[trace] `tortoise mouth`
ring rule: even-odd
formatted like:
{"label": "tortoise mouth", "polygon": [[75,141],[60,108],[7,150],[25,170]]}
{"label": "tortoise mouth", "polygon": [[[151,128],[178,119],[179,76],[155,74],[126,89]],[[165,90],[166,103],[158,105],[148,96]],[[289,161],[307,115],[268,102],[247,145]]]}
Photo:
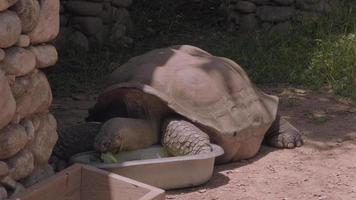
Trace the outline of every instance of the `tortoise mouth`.
{"label": "tortoise mouth", "polygon": [[113,154],[117,154],[121,151],[117,149],[111,149],[105,152],[105,153],[109,152]]}
{"label": "tortoise mouth", "polygon": [[102,153],[107,153],[109,152],[113,154],[117,154],[121,152],[122,151],[121,144],[120,146],[110,147],[104,147],[102,143],[99,147],[95,147],[96,150]]}
{"label": "tortoise mouth", "polygon": [[116,146],[111,148],[109,151],[110,152],[114,154],[117,154],[123,151],[123,146],[122,145],[118,145]]}
{"label": "tortoise mouth", "polygon": [[112,141],[108,140],[103,140],[105,141],[96,141],[94,145],[95,150],[99,152],[104,153],[110,152],[115,154],[120,152],[122,149],[122,147],[121,142],[116,141],[115,145]]}

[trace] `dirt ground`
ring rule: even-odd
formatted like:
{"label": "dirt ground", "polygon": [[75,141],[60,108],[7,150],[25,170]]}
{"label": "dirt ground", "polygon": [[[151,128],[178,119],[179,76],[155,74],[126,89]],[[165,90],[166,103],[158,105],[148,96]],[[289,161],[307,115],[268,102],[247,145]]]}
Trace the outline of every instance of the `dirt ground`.
{"label": "dirt ground", "polygon": [[[251,159],[224,165],[216,166],[214,174],[210,181],[199,187],[177,190],[167,192],[167,199],[188,200],[208,199],[213,200],[223,199],[234,200],[274,199],[287,200],[291,199],[344,200],[356,199],[356,106],[350,99],[338,97],[326,89],[319,91],[315,91],[285,87],[262,87],[267,92],[277,95],[281,98],[280,107],[281,113],[303,132],[305,143],[303,147],[295,149],[277,149],[266,146],[262,146],[258,155]],[[87,109],[95,103],[95,92],[85,94],[78,94],[63,98],[54,100],[52,110],[57,118],[60,128],[82,122],[87,113]]]}

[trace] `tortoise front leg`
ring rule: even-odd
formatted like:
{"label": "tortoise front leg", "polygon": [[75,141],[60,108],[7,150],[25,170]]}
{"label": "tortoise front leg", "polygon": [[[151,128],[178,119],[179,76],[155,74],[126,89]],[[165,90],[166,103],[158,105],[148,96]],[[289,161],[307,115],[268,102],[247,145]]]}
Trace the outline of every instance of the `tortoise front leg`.
{"label": "tortoise front leg", "polygon": [[176,156],[189,155],[193,155],[205,153],[208,153],[212,151],[212,147],[210,143],[209,136],[193,124],[183,119],[166,119],[163,124],[162,129],[163,136],[162,139],[162,144],[167,150],[171,155]]}
{"label": "tortoise front leg", "polygon": [[98,134],[102,124],[97,122],[88,122],[86,123],[80,124],[65,128],[59,131],[59,138],[55,146],[53,151],[53,155],[58,157],[58,158],[66,161],[72,156],[79,153],[86,151],[94,150],[93,143],[94,145],[94,137]]}
{"label": "tortoise front leg", "polygon": [[67,167],[70,157],[78,153],[87,151],[94,150],[93,146],[95,137],[98,133],[101,127],[101,123],[93,122],[88,122],[82,124],[76,125],[59,130],[59,137],[57,142],[53,150],[50,160],[51,164],[56,171],[60,171]]}
{"label": "tortoise front leg", "polygon": [[283,148],[293,148],[302,146],[303,142],[300,131],[297,129],[286,120],[280,116],[278,115],[272,125],[267,132],[265,136],[265,142],[270,145],[274,147]]}

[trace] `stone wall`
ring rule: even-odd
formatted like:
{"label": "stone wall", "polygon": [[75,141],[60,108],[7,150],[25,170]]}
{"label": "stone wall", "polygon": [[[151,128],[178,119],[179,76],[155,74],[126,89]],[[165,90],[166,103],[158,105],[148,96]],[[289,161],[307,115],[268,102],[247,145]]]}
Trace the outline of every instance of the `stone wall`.
{"label": "stone wall", "polygon": [[321,13],[329,11],[336,1],[328,0],[224,0],[222,7],[227,16],[230,30],[239,30],[243,31],[262,30],[272,32],[284,32],[288,31],[292,21],[299,21],[303,19],[316,19]]}
{"label": "stone wall", "polygon": [[61,30],[58,38],[56,44],[59,49],[59,51],[68,45],[80,48],[81,49],[88,50],[89,48],[101,46],[106,44],[117,45],[121,45],[125,46],[131,44],[132,40],[127,33],[132,27],[129,12],[127,9],[131,4],[133,0],[61,0],[61,10],[60,12]]}
{"label": "stone wall", "polygon": [[56,120],[48,111],[52,101],[52,96],[51,89],[45,75],[41,69],[54,65],[57,60],[57,52],[55,47],[47,43],[55,38],[59,31],[59,0],[1,0],[0,3],[0,199],[5,199],[12,194],[18,192],[21,188],[34,182],[39,178],[51,172],[48,161],[54,145],[57,139],[56,124]]}

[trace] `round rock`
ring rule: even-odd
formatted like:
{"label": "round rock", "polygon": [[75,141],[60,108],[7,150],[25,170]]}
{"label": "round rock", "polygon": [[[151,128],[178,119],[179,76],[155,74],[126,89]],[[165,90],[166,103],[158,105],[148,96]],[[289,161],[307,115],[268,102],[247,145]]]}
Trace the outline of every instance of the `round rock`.
{"label": "round rock", "polygon": [[70,43],[76,48],[80,50],[87,51],[89,50],[89,41],[88,39],[83,33],[79,31],[76,31],[68,37],[68,42]]}
{"label": "round rock", "polygon": [[53,65],[57,62],[58,58],[58,54],[56,49],[54,46],[50,45],[42,45],[38,46],[32,46],[28,49],[35,55],[37,63],[37,68],[45,68]]}
{"label": "round rock", "polygon": [[[0,129],[4,128],[12,119],[15,113],[16,105],[16,103],[12,94],[8,80],[5,74],[1,69],[0,71],[0,95],[1,93],[0,104],[1,111],[0,114]],[[0,144],[0,149],[1,149],[1,145]],[[1,151],[0,150],[0,155],[1,153]]]}
{"label": "round rock", "polygon": [[[297,8],[304,11],[319,12],[327,12],[331,10],[333,6],[333,1],[317,0],[319,1],[311,0],[296,0],[296,8]],[[336,0],[335,2],[337,2]]]}
{"label": "round rock", "polygon": [[38,22],[36,26],[28,35],[30,36],[31,44],[35,44],[47,42],[53,40],[58,34],[60,25],[59,18],[59,10],[60,6],[59,4],[59,0],[41,0],[40,3],[41,6],[40,10],[40,14]]}
{"label": "round rock", "polygon": [[0,63],[0,69],[2,69],[8,74],[18,76],[22,76],[34,70],[36,65],[36,59],[34,54],[30,51],[26,49],[19,47],[12,47],[5,50],[6,55],[4,60]]}
{"label": "round rock", "polygon": [[263,21],[274,22],[278,22],[285,21],[291,18],[295,15],[296,11],[294,7],[285,7],[279,6],[281,7],[267,6],[261,6],[263,7],[258,7],[256,11],[256,15]]}
{"label": "round rock", "polygon": [[27,135],[25,128],[18,124],[11,124],[4,128],[4,129],[0,130],[0,159],[5,159],[9,158],[13,156],[21,150],[26,144],[28,140]]}
{"label": "round rock", "polygon": [[103,23],[101,19],[97,17],[73,17],[71,21],[73,27],[77,28],[83,33],[88,36],[94,35],[95,34],[101,30],[103,26]]}
{"label": "round rock", "polygon": [[1,0],[0,3],[0,12],[5,10],[16,3],[18,1],[16,0]]}
{"label": "round rock", "polygon": [[40,5],[38,1],[39,0],[18,0],[18,1],[15,5],[15,9],[21,21],[22,25],[22,32],[25,33],[31,32],[36,26],[38,22],[40,14]]}
{"label": "round rock", "polygon": [[4,177],[4,178],[0,180],[0,184],[6,188],[10,190],[15,190],[16,188],[17,183],[14,179],[9,176],[8,176]]}
{"label": "round rock", "polygon": [[19,18],[15,12],[11,11],[3,11],[5,12],[0,12],[0,48],[7,48],[15,44],[17,41],[21,33],[21,22]]}
{"label": "round rock", "polygon": [[111,1],[114,6],[121,7],[128,7],[132,4],[132,0],[113,0]]}
{"label": "round rock", "polygon": [[28,35],[20,35],[20,36],[16,44],[16,46],[21,47],[28,47],[30,44],[30,39]]}
{"label": "round rock", "polygon": [[42,115],[38,115],[33,118],[32,119],[35,129],[35,137],[34,141],[30,144],[29,148],[30,150],[33,154],[36,166],[46,166],[50,157],[51,154],[54,146],[57,141],[58,137],[57,130],[56,132],[57,127],[57,123],[55,119],[52,114],[46,114]]}
{"label": "round rock", "polygon": [[103,4],[101,3],[92,2],[88,1],[69,1],[65,4],[65,8],[70,12],[76,15],[85,16],[96,16],[100,14],[102,12],[103,8]]}
{"label": "round rock", "polygon": [[35,72],[28,75],[16,78],[14,85],[12,85],[11,89],[16,100],[16,118],[21,119],[31,116],[36,113],[36,114],[40,113],[44,113],[48,112],[48,109],[51,104],[52,100],[52,95],[50,86],[46,77],[40,70]]}
{"label": "round rock", "polygon": [[114,21],[115,22],[124,24],[128,24],[127,23],[130,19],[130,15],[128,10],[124,8],[115,9],[115,7],[112,11],[112,17]]}
{"label": "round rock", "polygon": [[8,161],[7,159],[7,163],[10,169],[10,177],[14,179],[15,180],[19,180],[24,178],[30,175],[34,169],[34,158],[32,154],[29,150],[25,149],[21,151],[13,157],[11,157]]}
{"label": "round rock", "polygon": [[8,175],[9,171],[8,165],[4,162],[2,161],[0,161],[0,179],[1,179],[6,176]]}
{"label": "round rock", "polygon": [[249,1],[239,1],[236,5],[236,9],[241,12],[244,13],[251,13],[255,11],[256,9],[256,5],[253,3]]}

